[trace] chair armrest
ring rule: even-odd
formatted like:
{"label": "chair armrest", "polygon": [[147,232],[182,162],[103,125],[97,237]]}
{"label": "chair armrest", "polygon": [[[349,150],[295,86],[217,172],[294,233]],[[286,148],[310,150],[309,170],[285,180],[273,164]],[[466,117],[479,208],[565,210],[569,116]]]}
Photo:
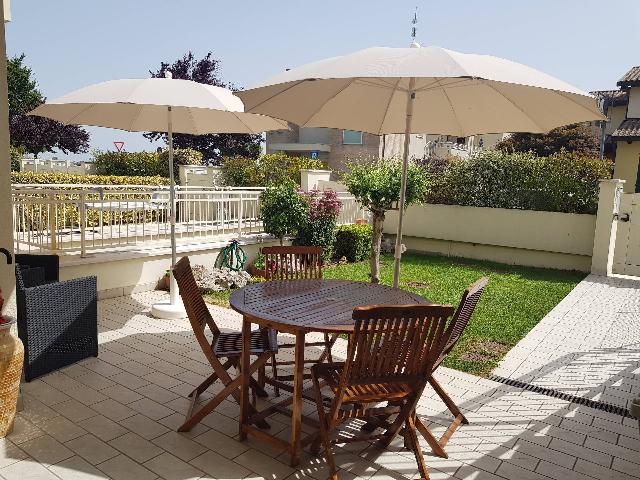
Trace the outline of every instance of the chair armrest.
{"label": "chair armrest", "polygon": [[97,277],[84,277],[80,278],[25,288],[21,295],[21,300],[23,309],[22,314],[23,318],[18,318],[19,329],[28,334],[36,332],[43,328],[52,329],[62,333],[72,328],[83,331],[87,334],[97,333]]}

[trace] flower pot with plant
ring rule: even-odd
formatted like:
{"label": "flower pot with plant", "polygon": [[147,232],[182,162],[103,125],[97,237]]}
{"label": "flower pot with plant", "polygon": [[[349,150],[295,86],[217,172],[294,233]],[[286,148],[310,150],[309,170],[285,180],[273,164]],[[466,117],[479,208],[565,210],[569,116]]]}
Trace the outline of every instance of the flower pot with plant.
{"label": "flower pot with plant", "polygon": [[[24,348],[20,339],[11,333],[11,328],[15,323],[15,319],[4,318],[0,313],[0,377],[3,380],[0,383],[0,438],[4,437],[12,432],[15,417],[24,358]],[[3,302],[2,293],[0,289],[0,312]]]}

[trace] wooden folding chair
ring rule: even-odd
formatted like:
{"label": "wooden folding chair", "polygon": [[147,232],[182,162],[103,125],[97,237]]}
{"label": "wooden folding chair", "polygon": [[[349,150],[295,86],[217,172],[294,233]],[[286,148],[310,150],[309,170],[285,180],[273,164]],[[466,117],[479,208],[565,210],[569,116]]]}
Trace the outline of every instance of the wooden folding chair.
{"label": "wooden folding chair", "polygon": [[[267,280],[289,280],[322,279],[323,253],[323,248],[315,246],[275,246],[273,247],[265,247],[261,250],[264,256],[266,277]],[[325,333],[323,342],[305,342],[305,347],[325,347],[318,359],[312,360],[305,359],[305,363],[318,363],[327,360],[332,361],[331,349],[338,338],[338,334],[332,335]],[[273,381],[265,380],[273,385],[275,395],[278,396],[280,387],[283,381],[293,380],[293,375],[278,376],[277,366],[292,365],[293,361],[278,362],[274,356],[271,361]],[[287,349],[294,348],[295,344],[280,344],[278,349]]]}
{"label": "wooden folding chair", "polygon": [[[434,367],[446,344],[447,321],[455,311],[452,306],[428,305],[383,306],[357,307],[353,313],[355,325],[345,362],[317,364],[311,367],[320,425],[319,439],[312,446],[312,452],[318,453],[321,441],[324,448],[331,479],[337,479],[336,467],[331,448],[332,441],[338,443],[365,440],[378,439],[381,447],[386,448],[404,426],[407,438],[414,453],[422,479],[428,477],[428,472],[416,433],[415,408]],[[350,419],[360,418],[368,420],[380,416],[385,418],[397,414],[384,433],[379,435],[353,435],[352,430],[348,437],[332,438],[339,425]],[[333,396],[329,409],[325,411],[321,382],[329,387]],[[437,441],[425,427],[428,434],[427,440],[432,447],[438,448]],[[380,402],[389,402],[388,407],[376,407]]]}
{"label": "wooden folding chair", "polygon": [[[487,277],[482,277],[467,288],[464,292],[451,322],[447,330],[446,336],[448,339],[445,347],[441,354],[435,363],[433,369],[434,373],[455,346],[464,332],[487,285],[489,280]],[[443,449],[446,445],[453,434],[460,425],[469,423],[458,407],[431,374],[428,381],[435,391],[445,404],[454,417],[453,421],[449,426],[438,442]],[[416,426],[421,433],[426,429],[422,421],[416,417]]]}
{"label": "wooden folding chair", "polygon": [[[182,431],[189,431],[207,415],[213,411],[230,394],[239,402],[241,378],[239,374],[234,380],[228,373],[228,369],[232,367],[239,369],[242,346],[242,337],[240,332],[224,333],[219,330],[197,286],[188,257],[184,257],[175,264],[173,271],[186,311],[196,338],[214,372],[189,394],[191,401],[184,424],[177,430]],[[277,333],[271,329],[263,329],[252,332],[251,343],[251,354],[258,357],[250,367],[250,375],[262,368],[277,350]],[[218,379],[225,386],[217,395],[194,413],[194,407],[200,395],[210,387]],[[254,395],[266,396],[266,393],[251,376],[251,383]],[[212,342],[208,340],[204,330],[208,327],[212,335]],[[263,420],[257,425],[263,428],[269,428],[267,422]]]}
{"label": "wooden folding chair", "polygon": [[[453,349],[462,335],[475,309],[488,282],[488,277],[482,277],[467,288],[464,293],[452,319],[445,333],[446,345],[434,365],[432,374],[439,367],[447,356]],[[469,422],[433,375],[429,375],[428,382],[450,411],[454,419],[447,429],[438,441],[438,446],[433,449],[442,457],[448,458],[448,455],[444,449],[453,434],[461,424],[468,424]],[[388,428],[388,424],[385,419],[377,418],[360,427],[363,431],[371,432],[379,427]],[[415,421],[416,427],[428,442],[430,434],[421,419],[416,416]]]}

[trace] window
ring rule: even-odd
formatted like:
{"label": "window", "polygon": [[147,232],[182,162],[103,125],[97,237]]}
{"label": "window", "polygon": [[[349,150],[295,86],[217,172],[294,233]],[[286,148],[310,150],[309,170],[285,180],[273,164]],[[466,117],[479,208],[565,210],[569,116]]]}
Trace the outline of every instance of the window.
{"label": "window", "polygon": [[362,132],[349,130],[343,130],[343,144],[348,145],[362,145]]}

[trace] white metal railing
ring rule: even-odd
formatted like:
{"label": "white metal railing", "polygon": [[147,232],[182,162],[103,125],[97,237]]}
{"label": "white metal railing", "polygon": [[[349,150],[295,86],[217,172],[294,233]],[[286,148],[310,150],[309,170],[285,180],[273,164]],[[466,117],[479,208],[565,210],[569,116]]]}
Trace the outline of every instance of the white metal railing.
{"label": "white metal railing", "polygon": [[[14,184],[12,188],[15,252],[48,251],[78,252],[85,257],[89,251],[112,249],[152,242],[168,246],[170,230],[168,209],[169,195],[167,186],[117,185],[86,185],[76,184],[54,185]],[[176,188],[176,236],[179,243],[200,242],[230,235],[235,237],[262,232],[259,198],[263,188],[180,187]],[[352,195],[340,193],[339,197],[343,205],[338,222],[343,225],[367,216]]]}

